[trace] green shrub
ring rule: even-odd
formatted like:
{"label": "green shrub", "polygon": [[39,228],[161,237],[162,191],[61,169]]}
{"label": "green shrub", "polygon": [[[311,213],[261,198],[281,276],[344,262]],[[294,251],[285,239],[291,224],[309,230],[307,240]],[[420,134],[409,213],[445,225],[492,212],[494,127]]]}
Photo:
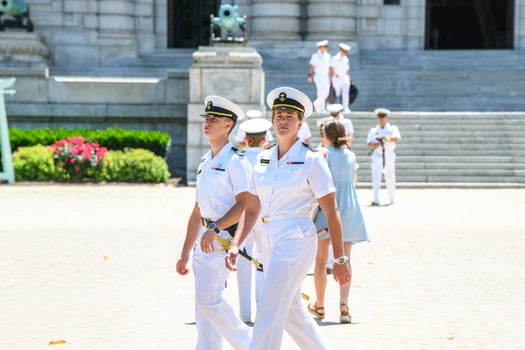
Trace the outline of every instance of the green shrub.
{"label": "green shrub", "polygon": [[105,164],[103,177],[107,181],[138,182],[150,182],[154,183],[165,182],[169,179],[170,175],[167,164],[164,159],[145,149],[130,149],[123,151],[107,151],[105,159]]}
{"label": "green shrub", "polygon": [[[164,159],[147,150],[141,149],[131,149],[124,151],[108,151],[105,156],[103,168],[90,169],[89,177],[98,182],[104,181],[113,182],[137,182],[159,183],[166,182],[170,176],[167,165]],[[37,145],[28,147],[20,147],[13,155],[13,164],[16,181],[49,181],[53,180],[62,181],[68,181],[72,179],[65,169],[56,166],[52,148],[48,146]]]}
{"label": "green shrub", "polygon": [[13,153],[13,165],[16,181],[48,181],[57,178],[54,159],[53,158],[53,152],[51,148],[47,146],[37,145],[38,146],[20,147],[17,151]]}
{"label": "green shrub", "polygon": [[82,136],[86,142],[95,142],[111,150],[124,150],[128,148],[139,148],[146,149],[165,159],[171,146],[171,139],[168,132],[144,130],[129,130],[118,128],[109,128],[104,130],[88,129],[66,129],[62,128],[54,129],[48,129],[44,128],[23,130],[12,127],[9,131],[12,151],[16,151],[20,147],[39,145],[51,145],[60,140],[73,136]]}

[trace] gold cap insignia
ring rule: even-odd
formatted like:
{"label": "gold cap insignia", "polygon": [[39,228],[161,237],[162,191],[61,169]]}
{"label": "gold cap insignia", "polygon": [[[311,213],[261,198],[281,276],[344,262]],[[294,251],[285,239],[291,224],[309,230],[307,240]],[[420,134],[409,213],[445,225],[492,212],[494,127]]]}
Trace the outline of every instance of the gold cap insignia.
{"label": "gold cap insignia", "polygon": [[287,96],[286,97],[286,93],[282,92],[279,94],[279,99],[282,103],[283,102],[285,101]]}

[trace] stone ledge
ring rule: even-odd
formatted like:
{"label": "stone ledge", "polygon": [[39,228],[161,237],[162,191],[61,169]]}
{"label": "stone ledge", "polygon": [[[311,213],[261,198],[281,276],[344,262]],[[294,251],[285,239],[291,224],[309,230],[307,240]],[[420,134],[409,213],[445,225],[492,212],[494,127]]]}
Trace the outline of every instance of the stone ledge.
{"label": "stone ledge", "polygon": [[0,32],[0,67],[47,67],[51,56],[51,52],[40,35],[34,33],[20,32]]}

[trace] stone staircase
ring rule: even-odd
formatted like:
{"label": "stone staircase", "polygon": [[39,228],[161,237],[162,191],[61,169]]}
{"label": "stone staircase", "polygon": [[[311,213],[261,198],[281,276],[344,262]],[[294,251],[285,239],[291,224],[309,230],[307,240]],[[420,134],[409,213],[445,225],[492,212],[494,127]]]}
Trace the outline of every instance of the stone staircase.
{"label": "stone staircase", "polygon": [[[388,120],[399,127],[402,136],[396,151],[397,183],[412,184],[416,183],[442,185],[466,184],[507,185],[525,186],[525,112],[506,112],[502,113],[492,112],[481,113],[477,112],[393,112]],[[369,129],[377,124],[376,116],[369,112],[353,112],[346,116],[352,120],[355,129],[354,140],[351,148],[356,154],[360,167],[358,171],[360,183],[370,183],[370,162],[366,140]],[[320,140],[316,120],[325,115],[313,114],[307,121],[313,134],[312,145],[317,145]]]}
{"label": "stone staircase", "polygon": [[[356,130],[352,149],[358,157],[360,183],[370,183],[368,151],[366,140],[368,130],[377,123],[372,111],[377,107],[387,107],[393,111],[390,121],[398,125],[402,135],[397,151],[397,180],[399,184],[419,184],[425,186],[436,184],[490,185],[525,186],[525,52],[509,50],[472,51],[362,52],[357,56],[351,56],[352,76],[359,89],[359,96],[351,107],[353,111],[349,116]],[[290,86],[300,89],[313,99],[316,87],[305,80],[311,51],[304,48],[257,48],[262,57],[266,79],[265,91],[280,86]],[[191,67],[193,49],[159,50],[135,59],[123,60],[111,66],[96,68],[89,74],[114,76],[118,75],[163,77],[169,69],[187,70]],[[312,144],[316,145],[320,142],[315,121],[325,115],[315,114],[308,120],[313,135]]]}
{"label": "stone staircase", "polygon": [[[509,50],[491,50],[469,51],[461,51],[419,51],[415,52],[385,51],[362,52],[357,56],[350,56],[352,78],[359,90],[358,98],[350,108],[357,111],[371,111],[380,105],[398,111],[525,111],[525,52]],[[266,78],[267,91],[274,87],[286,85],[295,87],[307,93],[311,98],[315,98],[315,85],[306,83],[306,76],[310,54],[300,50],[292,51],[294,56],[290,57],[290,52],[278,51],[261,51]]]}

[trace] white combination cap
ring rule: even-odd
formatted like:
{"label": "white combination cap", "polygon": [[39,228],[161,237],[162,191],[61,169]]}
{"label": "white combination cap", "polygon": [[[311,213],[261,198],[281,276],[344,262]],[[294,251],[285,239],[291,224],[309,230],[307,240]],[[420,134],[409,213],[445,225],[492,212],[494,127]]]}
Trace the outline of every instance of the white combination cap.
{"label": "white combination cap", "polygon": [[277,109],[288,109],[298,111],[304,113],[304,118],[306,118],[312,114],[313,110],[313,105],[309,97],[302,92],[296,89],[289,87],[279,87],[272,90],[267,96],[267,104],[272,110]]}
{"label": "white combination cap", "polygon": [[339,48],[345,51],[346,52],[350,51],[351,50],[351,46],[344,43],[340,43],[339,46]]}
{"label": "white combination cap", "polygon": [[200,116],[205,117],[209,116],[230,118],[235,122],[244,119],[244,112],[239,106],[227,99],[219,96],[212,95],[205,97],[205,112]]}
{"label": "white combination cap", "polygon": [[259,118],[262,117],[263,113],[259,110],[252,109],[247,111],[246,111],[245,115],[247,119]]}
{"label": "white combination cap", "polygon": [[329,41],[327,40],[324,40],[317,42],[316,46],[319,47],[325,46],[329,46]]}
{"label": "white combination cap", "polygon": [[392,112],[388,109],[384,108],[378,108],[374,110],[374,114],[377,116],[387,116]]}
{"label": "white combination cap", "polygon": [[327,122],[331,120],[334,120],[330,117],[325,117],[323,118],[319,118],[316,122],[316,123],[318,127],[322,127]]}
{"label": "white combination cap", "polygon": [[344,108],[342,104],[330,104],[326,106],[327,111],[331,114],[336,115],[340,112],[344,110]]}
{"label": "white combination cap", "polygon": [[260,118],[256,118],[254,119],[249,119],[243,122],[239,125],[239,128],[247,134],[265,134],[267,130],[271,128],[272,127],[272,123],[268,120]]}

